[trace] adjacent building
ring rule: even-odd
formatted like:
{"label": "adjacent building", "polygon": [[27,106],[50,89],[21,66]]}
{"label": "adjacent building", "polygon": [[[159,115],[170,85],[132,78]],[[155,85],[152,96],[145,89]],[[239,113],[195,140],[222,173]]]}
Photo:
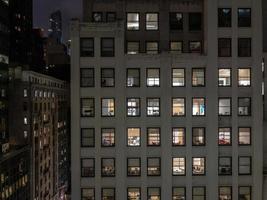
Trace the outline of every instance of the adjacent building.
{"label": "adjacent building", "polygon": [[50,15],[49,23],[50,21],[49,37],[53,39],[59,44],[63,43],[62,42],[62,17],[61,12],[62,11],[58,10],[54,12]]}
{"label": "adjacent building", "polygon": [[12,80],[10,84],[10,98],[9,102],[12,106],[9,111],[12,122],[10,122],[10,139],[11,143],[22,145],[30,144],[32,152],[31,156],[32,174],[32,198],[46,200],[57,199],[59,189],[67,188],[69,183],[69,137],[68,120],[69,116],[68,97],[68,85],[63,81],[31,71],[22,71],[17,67],[11,74]]}
{"label": "adjacent building", "polygon": [[168,0],[144,1],[129,0],[93,1],[84,0],[84,14],[83,23],[73,19],[71,25],[71,161],[72,199],[149,199],[158,200],[177,199],[208,200],[221,199],[225,200],[236,199],[255,200],[266,199],[263,194],[263,103],[262,82],[263,78],[262,61],[262,1],[185,0],[181,1]]}

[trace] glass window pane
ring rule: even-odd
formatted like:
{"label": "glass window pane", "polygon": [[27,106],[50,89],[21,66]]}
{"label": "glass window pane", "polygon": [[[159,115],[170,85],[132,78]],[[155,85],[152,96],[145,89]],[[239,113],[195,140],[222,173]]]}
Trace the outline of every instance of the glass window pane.
{"label": "glass window pane", "polygon": [[140,85],[140,69],[127,69],[127,87],[139,87]]}
{"label": "glass window pane", "polygon": [[169,18],[169,22],[170,30],[183,30],[183,14],[181,13],[176,13],[172,12],[171,14],[170,12]]}
{"label": "glass window pane", "polygon": [[138,98],[128,98],[127,101],[127,116],[140,116],[140,99]]}
{"label": "glass window pane", "polygon": [[159,48],[158,42],[146,42],[146,53],[149,54],[158,54]]}
{"label": "glass window pane", "polygon": [[148,144],[146,145],[151,146],[160,146],[160,128],[148,128],[147,131]]}
{"label": "glass window pane", "polygon": [[127,131],[127,145],[130,146],[140,146],[141,144],[140,140],[141,138],[141,132],[140,128],[128,128]]}
{"label": "glass window pane", "polygon": [[181,86],[185,86],[185,69],[172,69],[172,86],[179,87]]}
{"label": "glass window pane", "polygon": [[139,30],[139,13],[127,13],[127,30]]}
{"label": "glass window pane", "polygon": [[82,99],[81,100],[81,116],[84,117],[93,117],[95,113],[94,103],[94,99],[92,98],[84,98]]}
{"label": "glass window pane", "polygon": [[115,85],[115,70],[110,68],[102,68],[101,71],[101,87],[114,87]]}
{"label": "glass window pane", "polygon": [[102,116],[110,117],[115,116],[115,100],[113,99],[102,99]]}
{"label": "glass window pane", "polygon": [[229,98],[219,98],[219,115],[228,116],[232,115],[231,114],[231,99]]}
{"label": "glass window pane", "polygon": [[115,146],[115,129],[113,128],[104,128],[100,131],[102,131],[101,134],[101,145],[105,147],[110,147]]}
{"label": "glass window pane", "polygon": [[250,86],[251,84],[251,70],[249,69],[238,69],[238,85],[241,86]]}
{"label": "glass window pane", "polygon": [[81,129],[81,146],[84,147],[94,147],[94,137],[95,137],[94,133],[94,129],[92,128],[86,128]]}
{"label": "glass window pane", "polygon": [[173,145],[176,146],[181,146],[185,145],[185,128],[173,128],[172,132],[173,134]]}
{"label": "glass window pane", "polygon": [[192,69],[192,86],[205,86],[205,69]]}
{"label": "glass window pane", "polygon": [[219,145],[230,145],[231,143],[231,128],[219,128],[219,132],[218,141]]}
{"label": "glass window pane", "polygon": [[127,193],[128,199],[129,200],[141,200],[141,189],[139,188],[128,188],[127,191],[128,195]]}
{"label": "glass window pane", "polygon": [[203,98],[193,98],[193,102],[192,115],[195,116],[204,116],[205,114],[205,99]]}
{"label": "glass window pane", "polygon": [[127,42],[127,54],[138,54],[140,50],[139,51],[140,45],[140,43],[138,42]]}
{"label": "glass window pane", "polygon": [[160,165],[160,158],[148,158],[147,161],[147,175],[150,176],[159,176],[161,172]]}
{"label": "glass window pane", "polygon": [[231,69],[219,69],[219,81],[218,79],[219,86],[231,86]]}
{"label": "glass window pane", "polygon": [[160,86],[160,69],[147,69],[147,86],[151,87]]}
{"label": "glass window pane", "polygon": [[147,13],[146,16],[146,30],[158,30],[158,14],[156,13]]}
{"label": "glass window pane", "polygon": [[181,157],[183,158],[173,158],[173,165],[172,167],[173,171],[173,175],[185,175],[186,166],[185,159],[186,158]]}
{"label": "glass window pane", "polygon": [[148,98],[147,101],[147,116],[159,116],[160,114],[160,99],[158,98]]}
{"label": "glass window pane", "polygon": [[192,145],[199,146],[205,145],[205,128],[193,128],[192,131]]}
{"label": "glass window pane", "polygon": [[237,130],[239,130],[238,139],[239,141],[239,145],[250,145],[251,143],[251,128],[247,127],[242,127],[241,129],[241,127]]}
{"label": "glass window pane", "polygon": [[193,158],[193,175],[204,175],[205,173],[205,158],[201,157],[203,158]]}
{"label": "glass window pane", "polygon": [[101,172],[102,176],[115,176],[115,158],[102,158],[101,161],[102,166],[102,170]]}

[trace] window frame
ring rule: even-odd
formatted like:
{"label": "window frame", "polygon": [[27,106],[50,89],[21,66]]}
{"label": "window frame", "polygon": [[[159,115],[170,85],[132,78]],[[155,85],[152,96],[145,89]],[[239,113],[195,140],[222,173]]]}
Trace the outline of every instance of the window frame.
{"label": "window frame", "polygon": [[249,188],[249,195],[251,200],[252,192],[252,187],[250,186],[245,186],[241,185],[243,186],[238,186],[238,197],[239,199],[241,194],[240,193],[240,189],[243,188]]}
{"label": "window frame", "polygon": [[[187,170],[186,157],[172,157],[172,176],[186,176]],[[174,159],[183,159],[184,163],[184,167],[183,165],[184,169],[184,172],[180,174],[175,174],[174,171],[174,166],[175,168],[174,163]],[[180,165],[177,166],[182,167]]]}
{"label": "window frame", "polygon": [[[111,127],[112,128],[106,127],[105,128],[101,128],[101,147],[104,148],[109,148],[117,146],[116,145],[116,132],[115,128]],[[114,136],[114,144],[113,145],[109,145],[108,147],[108,145],[104,145],[103,142],[103,130],[106,130],[104,129],[109,129],[113,130]]]}
{"label": "window frame", "polygon": [[[161,157],[147,157],[147,167],[146,165],[147,171],[146,169],[147,173],[147,176],[150,177],[157,177],[161,176]],[[152,159],[157,159],[159,163],[159,167],[158,165],[159,170],[159,174],[152,174],[154,175],[149,174],[149,166],[151,168],[152,167],[156,167],[158,166],[153,166],[149,165],[149,160],[151,160]]]}
{"label": "window frame", "polygon": [[[227,117],[232,116],[232,98],[230,97],[218,97],[218,116],[221,117]],[[220,104],[220,100],[229,100],[230,102],[230,113],[228,114],[221,114],[220,112],[220,108],[226,108],[224,107],[228,108],[228,106],[221,107]]]}
{"label": "window frame", "polygon": [[[204,195],[203,193],[204,197],[203,195],[204,199],[206,199],[206,187],[204,186],[192,186],[192,200],[195,200],[194,196],[195,197],[196,197],[195,192],[194,194],[194,189],[199,188],[204,189]],[[198,198],[199,196],[200,195],[197,196]]]}
{"label": "window frame", "polygon": [[[114,12],[107,12],[106,15],[106,22],[115,22],[117,18],[117,14],[114,10]],[[114,20],[110,20],[109,15],[112,15],[110,14],[114,14]]]}
{"label": "window frame", "polygon": [[[99,23],[104,22],[103,13],[104,12],[100,12],[98,11],[96,12],[92,12],[92,22],[95,23]],[[99,20],[101,21],[96,21],[94,17],[95,14],[100,14],[101,19]]]}
{"label": "window frame", "polygon": [[[252,57],[252,38],[246,37],[239,37],[238,40],[238,44],[237,48],[238,52],[238,57],[243,58],[247,58]],[[246,55],[241,54],[241,48],[242,50],[241,45],[241,43],[239,43],[243,40],[244,42],[245,40],[249,41],[249,53],[250,54]]]}
{"label": "window frame", "polygon": [[[95,177],[96,171],[96,167],[95,158],[91,157],[81,157],[80,160],[80,166],[81,164],[80,170],[80,174],[81,178],[86,178]],[[93,163],[93,174],[91,175],[87,175],[89,176],[84,175],[83,170],[84,166],[83,165],[83,160],[91,160]]]}
{"label": "window frame", "polygon": [[110,198],[104,198],[103,194],[104,195],[103,193],[105,189],[112,190],[113,190],[113,194],[114,200],[116,199],[116,188],[112,187],[102,187],[101,190],[101,200],[108,199]]}
{"label": "window frame", "polygon": [[[91,67],[92,68],[80,68],[80,87],[83,88],[88,88],[88,87],[90,88],[95,87],[95,69]],[[93,76],[91,77],[84,77],[82,72],[87,70],[92,70]],[[83,80],[82,82],[83,79],[92,79],[93,84],[91,85],[87,85],[83,84]]]}
{"label": "window frame", "polygon": [[[100,77],[101,75],[100,80],[101,89],[102,88],[110,88],[115,87],[115,83],[116,79],[115,74],[115,68],[101,68],[100,71]],[[112,70],[112,77],[103,77],[103,72],[106,70]],[[111,79],[113,79],[113,85],[105,85],[103,82],[104,78],[105,80],[106,78]]]}
{"label": "window frame", "polygon": [[[192,68],[191,71],[191,84],[193,88],[196,87],[205,87],[206,85],[206,68]],[[203,70],[204,76],[203,78],[204,80],[203,86],[201,83],[201,85],[197,84],[199,85],[194,85],[193,81],[194,83],[194,70],[197,70],[195,71],[199,70]],[[198,78],[197,76],[196,78]]]}
{"label": "window frame", "polygon": [[[222,127],[218,127],[218,146],[232,146],[232,127]],[[219,142],[220,138],[220,129],[227,129],[225,128],[229,129],[228,128],[230,129],[230,143],[228,144],[220,144],[220,140]]]}
{"label": "window frame", "polygon": [[[158,31],[159,29],[159,23],[160,25],[159,20],[159,12],[146,12],[145,15],[145,30],[148,31]],[[157,16],[157,21],[147,21],[147,15],[149,14],[156,14]],[[157,29],[148,29],[147,26],[149,22],[152,23],[150,22],[154,23],[157,22]]]}
{"label": "window frame", "polygon": [[[116,159],[113,157],[102,157],[101,160],[101,177],[116,177]],[[106,160],[113,160],[114,166],[113,165],[114,169],[114,175],[105,175],[103,172],[103,161]]]}
{"label": "window frame", "polygon": [[[80,57],[84,58],[87,57],[94,57],[95,55],[95,38],[91,37],[81,37],[80,40]],[[92,40],[92,45],[93,43],[92,47],[89,48],[92,50],[89,54],[87,53],[82,53],[85,51],[82,51],[82,40]]]}
{"label": "window frame", "polygon": [[[218,8],[218,20],[217,24],[218,22],[218,27],[221,28],[231,28],[232,26],[232,8],[227,7],[225,8],[220,8],[222,7]],[[220,23],[220,15],[222,17],[224,17],[219,14],[221,14],[220,11],[224,12],[223,11],[223,9],[228,9],[230,12],[230,23],[231,24],[227,25],[224,24],[228,24],[224,22],[223,24],[225,25],[222,25],[222,23]]]}
{"label": "window frame", "polygon": [[[202,31],[203,27],[203,13],[199,12],[188,12],[188,28],[189,32],[198,32]],[[196,28],[192,28],[191,23],[193,22],[190,20],[193,20],[189,17],[193,14],[194,15],[199,14],[197,15],[201,15],[197,17],[200,17],[201,16],[201,20],[200,29]]]}
{"label": "window frame", "polygon": [[[186,69],[184,68],[172,68],[171,75],[171,86],[175,88],[176,87],[186,87]],[[174,83],[174,79],[175,77],[173,75],[175,69],[182,70],[183,70],[184,78],[183,77],[184,81],[184,85],[179,86],[175,86],[173,85]]]}
{"label": "window frame", "polygon": [[[147,127],[147,147],[160,147],[161,145],[161,128],[159,127]],[[159,133],[159,144],[154,144],[156,145],[149,144],[149,138],[150,140],[149,133],[149,129],[157,129]]]}
{"label": "window frame", "polygon": [[[192,127],[192,147],[202,146],[206,146],[206,131],[205,127]],[[194,142],[194,129],[199,129],[203,130],[204,136],[203,134],[204,138],[204,143],[196,144]]]}
{"label": "window frame", "polygon": [[[115,57],[115,38],[113,37],[101,37],[100,46],[100,56],[103,57]],[[106,54],[103,52],[107,52],[105,51],[103,51],[103,42],[105,39],[109,39],[113,41],[113,46],[108,48],[112,48],[112,54],[108,55],[104,55]]]}
{"label": "window frame", "polygon": [[[160,68],[146,68],[146,87],[150,87],[148,88],[155,87],[160,87],[161,85],[161,72]],[[148,74],[149,70],[157,70],[158,72],[159,85],[157,85],[155,84],[155,80],[157,77],[152,78],[154,79],[153,83],[154,81],[154,85],[148,85],[148,77],[149,79]]]}
{"label": "window frame", "polygon": [[[252,20],[252,11],[251,13],[252,9],[247,7],[248,8],[239,7],[241,8],[237,8],[237,19],[238,17],[237,22],[238,28],[248,28],[252,26],[252,22],[251,24]],[[240,21],[241,17],[239,15],[239,10],[241,10],[242,9],[246,9],[250,10],[249,21],[249,25],[245,25],[244,27],[244,25],[240,25],[241,22]]]}
{"label": "window frame", "polygon": [[[186,98],[184,97],[172,97],[172,105],[171,103],[172,111],[172,117],[185,117],[186,115]],[[183,114],[181,115],[175,115],[174,112],[174,108],[178,108],[176,107],[174,107],[174,102],[175,98],[177,100],[183,100]],[[180,108],[182,107],[177,107]]]}
{"label": "window frame", "polygon": [[[251,102],[252,98],[250,97],[238,97],[237,107],[238,111],[238,117],[251,117],[252,115],[252,100]],[[248,114],[244,115],[246,114],[240,114],[239,109],[240,107],[244,107],[245,106],[240,106],[239,104],[239,100],[241,100],[242,99],[249,99],[249,108],[248,106],[249,110],[248,108]]]}
{"label": "window frame", "polygon": [[[224,58],[231,57],[232,57],[232,38],[228,38],[224,37],[226,38],[218,38],[218,57]],[[226,49],[231,51],[227,52],[227,54],[223,54],[222,51]],[[221,45],[223,44],[223,46],[219,46]],[[230,46],[229,48],[228,46],[229,44]],[[227,47],[226,46],[227,43]]]}
{"label": "window frame", "polygon": [[[252,128],[251,127],[239,126],[238,129],[238,146],[251,146],[252,144]],[[241,144],[240,141],[240,129],[242,129],[243,128],[248,128],[250,132],[248,133],[250,133],[249,136],[249,144]]]}
{"label": "window frame", "polygon": [[[182,147],[186,146],[186,128],[184,127],[172,127],[172,147]],[[173,133],[174,135],[174,129],[183,129],[183,139],[184,143],[181,145],[174,144],[173,140],[174,136]]]}
{"label": "window frame", "polygon": [[[127,157],[127,177],[140,177],[142,173],[141,160],[141,158],[139,157]],[[139,161],[139,167],[138,165],[139,169],[139,174],[135,175],[129,174],[129,160],[131,159],[135,159]]]}
{"label": "window frame", "polygon": [[[172,31],[183,31],[184,27],[184,13],[180,12],[169,12],[169,30]],[[171,15],[173,14],[177,14],[175,15],[180,14],[181,14],[182,18],[182,21],[181,28],[173,28],[173,24],[171,23],[174,23],[174,19],[172,22],[171,18],[172,20]],[[178,22],[177,19],[176,22]]]}
{"label": "window frame", "polygon": [[161,187],[147,187],[147,198],[148,200],[152,199],[149,194],[149,189],[158,189],[159,191],[159,199],[161,199]]}
{"label": "window frame", "polygon": [[[160,117],[161,115],[161,102],[160,98],[156,97],[147,97],[146,100],[146,116],[149,117]],[[148,106],[149,100],[153,100],[151,99],[157,99],[159,104],[158,109],[159,107],[159,114],[155,115],[148,115]]]}
{"label": "window frame", "polygon": [[[245,176],[252,175],[252,157],[250,156],[238,156],[238,175],[241,176]],[[247,173],[241,173],[240,170],[240,159],[242,158],[249,158],[250,162],[249,160],[249,165],[241,165],[244,166],[248,166],[249,168],[249,172]]]}
{"label": "window frame", "polygon": [[[116,115],[116,111],[115,113],[116,109],[116,105],[115,98],[113,97],[108,98],[110,97],[102,97],[101,100],[101,117],[106,117],[110,118],[111,117],[115,117]],[[113,100],[114,106],[114,112],[113,110],[114,114],[112,115],[104,115],[103,112],[103,100],[108,100],[106,99],[111,100]]]}
{"label": "window frame", "polygon": [[[238,87],[251,87],[252,79],[252,69],[249,67],[245,68],[238,68],[237,71],[237,75]],[[240,78],[243,78],[245,76],[240,77],[240,73],[239,75],[240,71],[238,70],[249,70],[250,73],[248,74],[250,74],[249,81],[250,84],[248,85],[240,85],[240,84],[239,81],[240,83]]]}
{"label": "window frame", "polygon": [[[218,87],[232,87],[232,68],[218,68]],[[220,79],[221,78],[226,78],[224,77],[220,77],[220,70],[230,70],[230,84],[228,85],[220,85],[220,81],[219,83]]]}
{"label": "window frame", "polygon": [[[191,53],[195,53],[202,54],[203,48],[203,42],[200,40],[191,40],[189,41],[188,42],[188,52]],[[195,42],[200,43],[200,47],[199,51],[192,51],[191,47],[191,43],[197,43]]]}
{"label": "window frame", "polygon": [[[142,137],[142,132],[140,127],[127,127],[126,130],[127,134],[126,141],[127,147],[131,147],[131,148],[135,147],[133,148],[140,147],[141,147]],[[139,129],[139,145],[133,146],[134,145],[129,145],[129,140],[128,142],[129,138],[129,134],[128,130],[131,129]]]}
{"label": "window frame", "polygon": [[[126,12],[126,29],[124,30],[131,31],[139,31],[140,29],[140,12]],[[138,29],[129,29],[128,26],[128,21],[129,23],[128,18],[128,14],[138,14]]]}
{"label": "window frame", "polygon": [[[206,109],[207,110],[206,102],[206,98],[204,97],[192,97],[192,105],[191,103],[192,109],[191,107],[192,111],[192,117],[206,117],[206,111],[207,113]],[[194,115],[193,112],[193,108],[194,104],[193,103],[194,99],[203,99],[204,100],[204,104],[205,110],[204,111],[204,115]]]}
{"label": "window frame", "polygon": [[[159,46],[159,41],[145,41],[145,51],[147,55],[156,55],[160,53]],[[157,45],[157,50],[149,50],[148,52],[148,44],[151,43],[156,43]]]}
{"label": "window frame", "polygon": [[[174,190],[176,189],[180,189],[178,188],[183,189],[184,193],[184,196],[182,198],[186,199],[186,187],[182,186],[173,186],[172,189],[172,200],[174,200]],[[181,198],[181,196],[178,196],[176,197]]]}
{"label": "window frame", "polygon": [[[138,189],[139,193],[139,199],[141,200],[142,192],[141,187],[127,187],[127,200],[133,200],[133,199],[129,197],[129,189]],[[134,198],[134,200],[135,200],[135,199]]]}
{"label": "window frame", "polygon": [[[232,176],[233,170],[233,164],[232,157],[230,156],[219,156],[218,159],[218,176]],[[230,161],[230,172],[228,173],[223,173],[221,172],[221,168],[225,167],[225,165],[220,165],[220,159],[229,159]]]}
{"label": "window frame", "polygon": [[[80,129],[81,131],[80,130],[81,137],[80,135],[81,139],[80,137],[81,141],[80,144],[81,148],[86,148],[95,147],[95,128],[82,128]],[[83,134],[83,130],[93,130],[93,138],[92,136],[93,140],[93,145],[83,145],[83,137],[84,139]],[[92,138],[90,137],[85,137],[88,138]]]}
{"label": "window frame", "polygon": [[[192,176],[206,176],[206,157],[202,157],[204,156],[200,157],[192,157]],[[204,173],[194,173],[194,159],[196,159],[197,158],[204,159]]]}
{"label": "window frame", "polygon": [[84,187],[86,188],[81,188],[80,192],[81,190],[81,200],[86,200],[83,198],[87,198],[88,197],[84,197],[83,194],[83,190],[86,189],[93,190],[93,195],[94,193],[93,198],[94,200],[95,198],[95,188],[89,187],[91,188]]}
{"label": "window frame", "polygon": [[[140,69],[141,68],[127,68],[126,71],[126,87],[129,88],[139,88],[141,84]],[[130,70],[138,70],[138,85],[130,86],[128,85],[129,71]]]}
{"label": "window frame", "polygon": [[[180,54],[184,52],[183,43],[185,43],[181,40],[170,40],[169,43],[169,51],[172,53],[179,53]],[[181,43],[181,50],[173,50],[171,47],[172,42],[173,43]]]}
{"label": "window frame", "polygon": [[[141,98],[139,97],[127,97],[126,100],[126,113],[127,111],[126,116],[129,117],[140,117],[141,115]],[[138,100],[138,104],[140,104],[136,107],[132,107],[134,106],[129,107],[128,103],[128,99],[129,100],[131,99]],[[133,109],[134,108],[138,110],[138,114],[136,115],[130,115],[128,114],[128,110],[129,108]]]}
{"label": "window frame", "polygon": [[[140,54],[140,41],[126,41],[126,54],[129,55],[136,55]],[[129,51],[129,43],[137,43],[138,45],[138,52],[134,53],[129,53],[128,49]]]}
{"label": "window frame", "polygon": [[220,196],[221,194],[222,196],[221,191],[222,188],[226,188],[230,189],[230,200],[234,199],[232,198],[233,196],[233,191],[232,186],[219,186],[218,189],[218,193],[219,199],[221,199]]}
{"label": "window frame", "polygon": [[[95,98],[86,97],[82,97],[81,99],[80,97],[80,117],[84,118],[89,117],[90,117],[94,118],[96,113],[95,112]],[[84,115],[82,111],[83,103],[82,104],[83,100],[92,100],[93,104],[93,114],[89,116]]]}

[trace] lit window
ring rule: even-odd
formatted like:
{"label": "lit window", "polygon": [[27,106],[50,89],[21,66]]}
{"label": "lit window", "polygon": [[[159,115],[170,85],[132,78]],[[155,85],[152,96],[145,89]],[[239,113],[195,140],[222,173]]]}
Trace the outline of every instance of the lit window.
{"label": "lit window", "polygon": [[231,200],[232,198],[232,188],[229,186],[222,186],[224,187],[219,187],[219,200]]}
{"label": "lit window", "polygon": [[193,160],[193,166],[192,168],[193,172],[192,170],[193,175],[204,175],[205,173],[205,158],[203,157],[199,157],[201,158],[195,158],[191,159]]}
{"label": "lit window", "polygon": [[127,87],[139,87],[140,85],[140,69],[132,68],[133,69],[129,69],[131,68],[127,69]]}
{"label": "lit window", "polygon": [[221,69],[217,70],[219,71],[219,78],[218,83],[220,87],[227,86],[231,86],[231,69]]}
{"label": "lit window", "polygon": [[138,42],[127,42],[127,54],[138,54],[140,50],[139,47],[140,49],[140,43]]}
{"label": "lit window", "polygon": [[173,98],[172,101],[172,116],[184,116],[185,114],[185,99],[183,98]]}
{"label": "lit window", "polygon": [[140,116],[140,98],[128,98],[127,101],[127,116]]}
{"label": "lit window", "polygon": [[24,117],[24,125],[27,125],[28,123],[28,118],[26,117]]}
{"label": "lit window", "polygon": [[175,68],[177,69],[172,69],[172,86],[177,87],[185,86],[185,69],[179,69]]}
{"label": "lit window", "polygon": [[192,31],[200,31],[202,28],[202,13],[189,13],[189,30]]}
{"label": "lit window", "polygon": [[176,176],[179,175],[185,175],[186,166],[185,159],[186,158],[183,157],[179,158],[173,158],[172,167],[172,171],[173,169],[172,175]]}
{"label": "lit window", "polygon": [[82,188],[81,191],[81,199],[84,200],[94,200],[95,198],[95,190],[92,188]]}
{"label": "lit window", "polygon": [[232,173],[232,161],[231,157],[219,157],[219,175],[231,175]]}
{"label": "lit window", "polygon": [[205,145],[205,128],[192,128],[192,145],[195,146],[201,146]]}
{"label": "lit window", "polygon": [[160,188],[156,187],[150,188],[151,187],[147,188],[148,198],[148,200],[160,200],[161,198],[161,193]]}
{"label": "lit window", "polygon": [[102,13],[100,12],[94,12],[93,15],[93,22],[102,22],[103,20]]}
{"label": "lit window", "polygon": [[101,87],[114,87],[115,85],[115,70],[110,68],[102,68],[101,71]]}
{"label": "lit window", "polygon": [[115,129],[113,128],[102,128],[101,131],[101,145],[104,147],[111,147],[115,146]]}
{"label": "lit window", "polygon": [[80,56],[83,57],[93,57],[94,55],[94,39],[92,38],[81,38],[80,41]]}
{"label": "lit window", "polygon": [[219,115],[222,116],[230,116],[231,114],[231,98],[219,98]]}
{"label": "lit window", "polygon": [[139,30],[139,13],[127,13],[127,30]]}
{"label": "lit window", "polygon": [[238,144],[241,145],[251,145],[251,128],[247,127],[239,127],[238,130]]}
{"label": "lit window", "polygon": [[241,98],[240,96],[238,99],[238,115],[241,116],[250,116],[251,114],[251,98],[247,97]]}
{"label": "lit window", "polygon": [[115,99],[111,98],[109,99],[102,99],[102,116],[110,117],[115,116]]}
{"label": "lit window", "polygon": [[206,198],[206,188],[204,187],[193,187],[192,190],[192,200],[205,200]]}
{"label": "lit window", "polygon": [[82,158],[81,161],[81,176],[84,177],[94,177],[95,175],[95,162],[94,158]]}
{"label": "lit window", "polygon": [[115,176],[115,158],[102,158],[101,161],[102,168],[101,173],[103,177],[111,177]]}
{"label": "lit window", "polygon": [[232,22],[231,13],[231,8],[219,8],[218,11],[218,27],[231,27],[231,20]]}
{"label": "lit window", "polygon": [[147,145],[150,146],[160,146],[160,128],[148,128],[147,131]]}
{"label": "lit window", "polygon": [[224,145],[231,145],[231,128],[219,128],[218,144],[223,146]]}
{"label": "lit window", "polygon": [[151,87],[155,87],[160,86],[160,69],[153,69],[149,68],[151,69],[147,69],[147,86]]}
{"label": "lit window", "polygon": [[102,192],[101,197],[102,195],[102,200],[115,200],[115,189],[113,188],[102,188]]}
{"label": "lit window", "polygon": [[127,175],[130,176],[140,176],[141,174],[141,162],[140,158],[128,158],[127,161]]}
{"label": "lit window", "polygon": [[158,98],[148,98],[147,101],[147,116],[159,116],[160,114],[160,99]]}
{"label": "lit window", "polygon": [[238,38],[238,57],[250,57],[251,55],[251,38]]}
{"label": "lit window", "polygon": [[231,51],[232,53],[231,46],[231,38],[218,38],[218,56],[221,57],[231,57]]}
{"label": "lit window", "polygon": [[93,147],[96,145],[94,144],[95,140],[94,142],[95,136],[94,129],[92,128],[82,128],[81,131],[81,146],[84,147]]}
{"label": "lit window", "polygon": [[183,30],[183,14],[181,13],[177,13],[173,12],[169,14],[169,22],[170,30]]}
{"label": "lit window", "polygon": [[250,27],[251,25],[251,9],[249,8],[238,8],[238,27]]}
{"label": "lit window", "polygon": [[28,131],[23,131],[24,135],[24,138],[27,138],[28,136]]}
{"label": "lit window", "polygon": [[183,47],[183,42],[177,41],[171,41],[170,44],[170,50],[173,54],[175,52],[178,53],[182,53]]}
{"label": "lit window", "polygon": [[173,128],[172,131],[172,138],[173,138],[172,142],[173,146],[184,146],[185,144],[185,128]]}
{"label": "lit window", "polygon": [[[28,92],[27,89],[24,89],[23,92],[23,96],[26,97],[28,96]],[[4,97],[4,95],[1,96]],[[3,94],[3,93],[2,92],[2,94]]]}
{"label": "lit window", "polygon": [[93,98],[82,98],[81,101],[81,116],[84,117],[93,117],[95,115],[94,100]]}
{"label": "lit window", "polygon": [[238,198],[241,200],[243,199],[246,200],[251,200],[251,187],[249,186],[240,186],[239,189],[239,193],[238,197],[239,196]]}
{"label": "lit window", "polygon": [[239,171],[239,175],[250,175],[251,173],[251,157],[242,156],[240,157],[239,158],[239,169],[238,167]]}
{"label": "lit window", "polygon": [[81,77],[80,82],[81,87],[94,87],[94,69],[92,68],[83,68],[85,69],[80,69],[80,74],[81,72],[80,77]]}
{"label": "lit window", "polygon": [[161,172],[160,165],[160,158],[147,158],[147,175],[150,176],[160,176]]}
{"label": "lit window", "polygon": [[251,84],[251,71],[248,67],[248,69],[238,69],[238,86],[250,86]]}
{"label": "lit window", "polygon": [[156,13],[147,13],[146,16],[146,30],[158,30],[158,14]]}
{"label": "lit window", "polygon": [[201,53],[202,48],[201,43],[200,41],[190,41],[189,44],[189,52],[192,53]]}
{"label": "lit window", "polygon": [[140,146],[141,144],[141,132],[140,128],[128,128],[127,131],[127,145],[133,147]]}
{"label": "lit window", "polygon": [[173,187],[172,194],[172,200],[185,200],[186,198],[186,191],[185,187]]}
{"label": "lit window", "polygon": [[127,200],[141,200],[141,189],[139,188],[128,188],[127,191]]}
{"label": "lit window", "polygon": [[196,69],[192,69],[192,86],[205,86],[205,69],[198,69],[194,68]]}
{"label": "lit window", "polygon": [[158,54],[159,50],[159,46],[158,42],[146,42],[146,53],[149,54]]}
{"label": "lit window", "polygon": [[192,107],[192,115],[195,116],[204,116],[205,114],[205,99],[203,98],[193,98],[192,103],[193,104]]}
{"label": "lit window", "polygon": [[114,57],[115,53],[115,45],[114,38],[101,38],[101,56],[104,57]]}

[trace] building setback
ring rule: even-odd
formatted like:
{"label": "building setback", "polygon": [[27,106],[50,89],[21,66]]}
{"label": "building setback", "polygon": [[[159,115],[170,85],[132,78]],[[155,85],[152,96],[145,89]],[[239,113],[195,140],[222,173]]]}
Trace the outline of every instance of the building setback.
{"label": "building setback", "polygon": [[17,67],[12,74],[13,79],[10,83],[10,104],[13,106],[10,109],[10,117],[13,121],[10,125],[10,139],[11,143],[22,145],[30,144],[32,151],[32,199],[38,199],[49,200],[58,198],[59,189],[63,190],[67,189],[69,182],[68,177],[69,169],[68,130],[68,109],[68,87],[66,82],[44,75],[31,71],[21,71]]}
{"label": "building setback", "polygon": [[180,1],[168,0],[147,1],[143,0],[111,1],[92,1],[84,0],[84,22],[71,21],[71,119],[72,199],[154,199],[190,199],[194,200],[235,199],[267,199],[263,195],[263,112],[262,89],[262,28],[261,1],[251,1],[187,0]]}

